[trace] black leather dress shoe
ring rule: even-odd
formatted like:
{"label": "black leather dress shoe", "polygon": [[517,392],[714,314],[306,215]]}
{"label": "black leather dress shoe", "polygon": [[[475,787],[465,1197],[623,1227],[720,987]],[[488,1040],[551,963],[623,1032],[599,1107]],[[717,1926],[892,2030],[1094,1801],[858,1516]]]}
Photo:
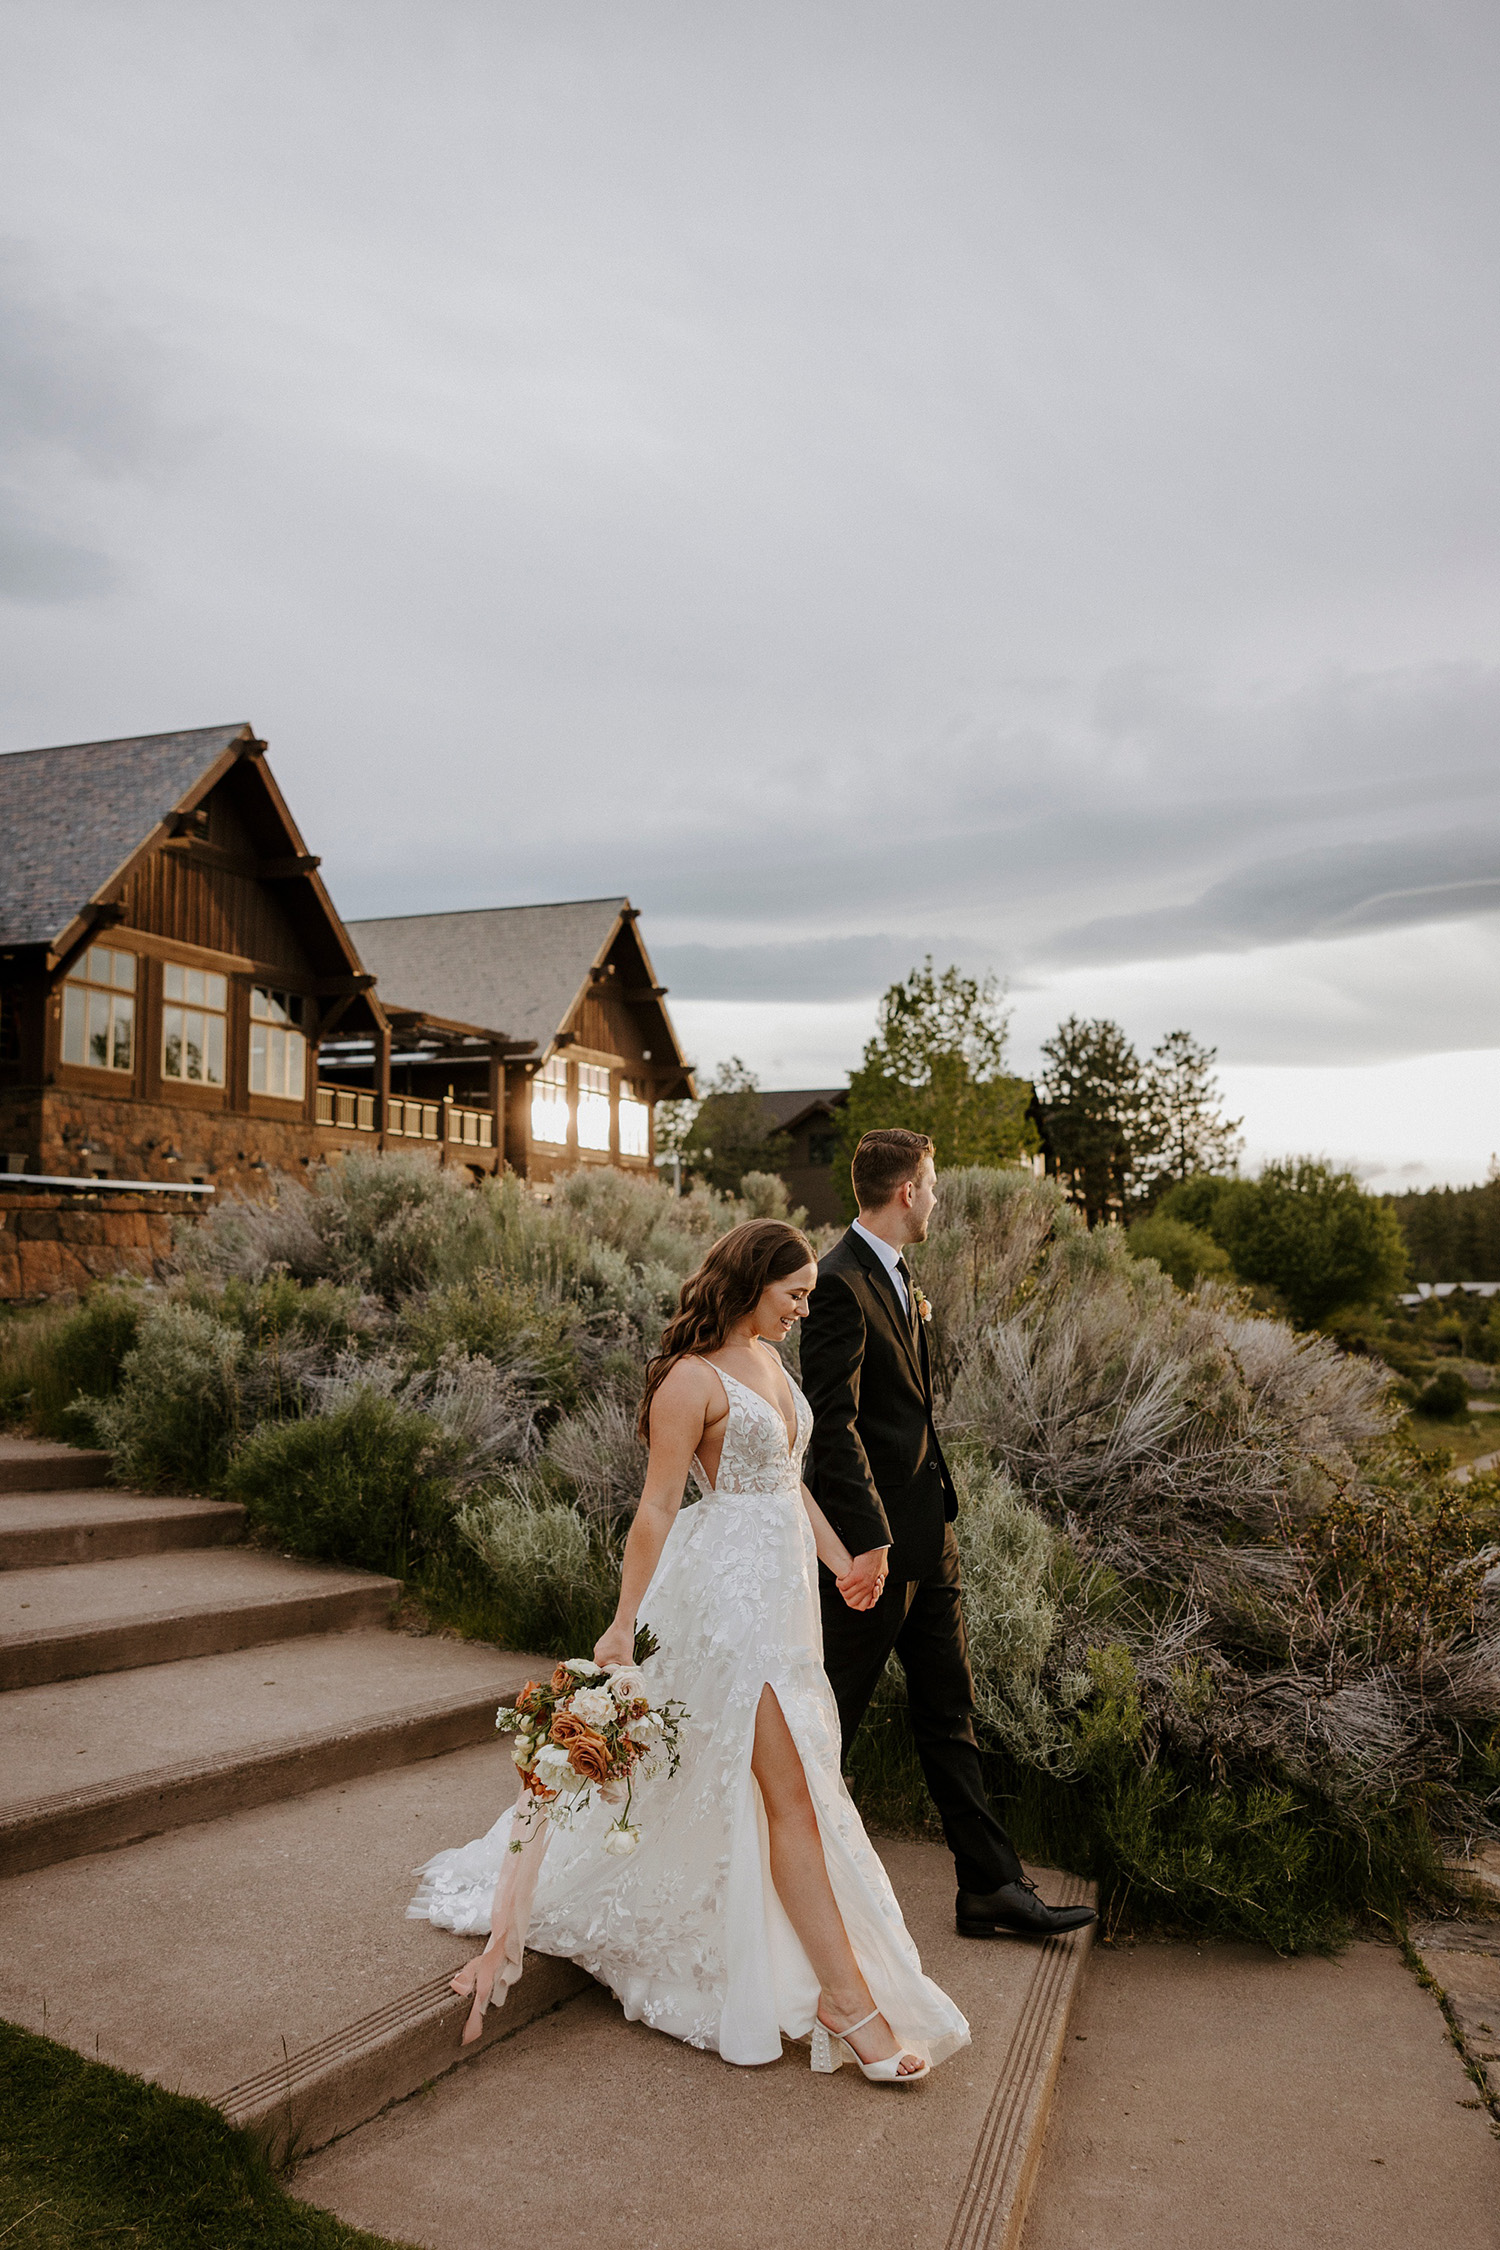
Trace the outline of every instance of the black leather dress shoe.
{"label": "black leather dress shoe", "polygon": [[988,1894],[976,1894],[961,1890],[957,1894],[956,1919],[958,1933],[967,1937],[990,1938],[1011,1934],[1047,1936],[1074,1931],[1097,1920],[1094,1908],[1084,1905],[1054,1907],[1043,1901],[1030,1881],[1023,1877]]}

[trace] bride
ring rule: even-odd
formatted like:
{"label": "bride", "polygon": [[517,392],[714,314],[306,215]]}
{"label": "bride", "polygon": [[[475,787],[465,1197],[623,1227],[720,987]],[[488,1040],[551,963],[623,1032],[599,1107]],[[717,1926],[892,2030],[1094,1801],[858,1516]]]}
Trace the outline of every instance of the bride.
{"label": "bride", "polygon": [[[782,1221],[753,1219],[720,1238],[686,1284],[648,1373],[638,1428],[651,1449],[643,1494],[625,1546],[618,1613],[593,1652],[600,1666],[630,1665],[638,1618],[660,1643],[643,1667],[654,1705],[675,1698],[687,1707],[677,1774],[634,1785],[639,1848],[625,1860],[603,1850],[615,1810],[597,1799],[573,1825],[550,1836],[525,1939],[533,1949],[573,1959],[617,1994],[627,2016],[747,2066],[778,2060],[784,2039],[811,2036],[813,2069],[836,2069],[847,2053],[872,2080],[910,2086],[969,2041],[966,2018],[923,1972],[893,1892],[841,1778],[839,1717],[823,1668],[816,1558],[842,1581],[853,1562],[799,1477],[813,1416],[774,1349],[805,1314],[818,1272],[807,1238]],[[509,1811],[483,1839],[430,1860],[408,1913],[457,1932],[485,1932],[512,1838]],[[454,1978],[454,1990],[483,1997],[495,1972],[498,1930],[489,1949]],[[682,1508],[690,1474],[701,1497]]]}

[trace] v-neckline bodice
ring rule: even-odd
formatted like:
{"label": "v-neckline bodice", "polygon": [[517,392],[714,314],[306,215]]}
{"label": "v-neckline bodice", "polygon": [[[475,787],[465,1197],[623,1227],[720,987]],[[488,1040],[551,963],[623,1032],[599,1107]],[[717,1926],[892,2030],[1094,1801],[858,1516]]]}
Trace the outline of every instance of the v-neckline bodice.
{"label": "v-neckline bodice", "polygon": [[696,1450],[691,1463],[706,1496],[718,1493],[724,1472],[724,1460],[732,1439],[734,1401],[733,1389],[745,1393],[774,1418],[781,1436],[781,1466],[797,1474],[802,1433],[802,1413],[806,1402],[785,1368],[781,1369],[792,1395],[795,1421],[789,1432],[787,1420],[779,1405],[748,1382],[704,1357],[703,1362],[718,1376],[725,1387],[727,1414],[717,1473],[711,1481]]}

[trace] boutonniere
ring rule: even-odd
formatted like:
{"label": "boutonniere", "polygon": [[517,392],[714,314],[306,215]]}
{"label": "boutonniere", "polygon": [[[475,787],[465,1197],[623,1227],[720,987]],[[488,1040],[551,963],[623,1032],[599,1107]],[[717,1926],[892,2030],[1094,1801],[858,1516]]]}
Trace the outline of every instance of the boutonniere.
{"label": "boutonniere", "polygon": [[919,1318],[925,1323],[932,1320],[932,1305],[919,1285],[913,1282],[913,1298]]}

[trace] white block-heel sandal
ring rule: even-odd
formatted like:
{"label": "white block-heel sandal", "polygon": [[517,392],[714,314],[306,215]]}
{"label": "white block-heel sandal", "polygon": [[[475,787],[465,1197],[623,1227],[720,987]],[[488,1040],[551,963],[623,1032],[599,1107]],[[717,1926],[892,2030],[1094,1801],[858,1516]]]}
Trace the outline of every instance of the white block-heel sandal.
{"label": "white block-heel sandal", "polygon": [[853,2061],[866,2079],[872,2082],[905,2086],[921,2083],[930,2073],[930,2064],[922,2059],[919,2069],[903,2073],[899,2066],[908,2050],[902,2049],[892,2056],[870,2063],[863,2061],[849,2042],[850,2035],[876,2019],[881,2012],[877,2007],[841,2032],[833,2031],[816,2017],[811,2037],[811,2067],[813,2072],[830,2074],[838,2070],[845,2059]]}

